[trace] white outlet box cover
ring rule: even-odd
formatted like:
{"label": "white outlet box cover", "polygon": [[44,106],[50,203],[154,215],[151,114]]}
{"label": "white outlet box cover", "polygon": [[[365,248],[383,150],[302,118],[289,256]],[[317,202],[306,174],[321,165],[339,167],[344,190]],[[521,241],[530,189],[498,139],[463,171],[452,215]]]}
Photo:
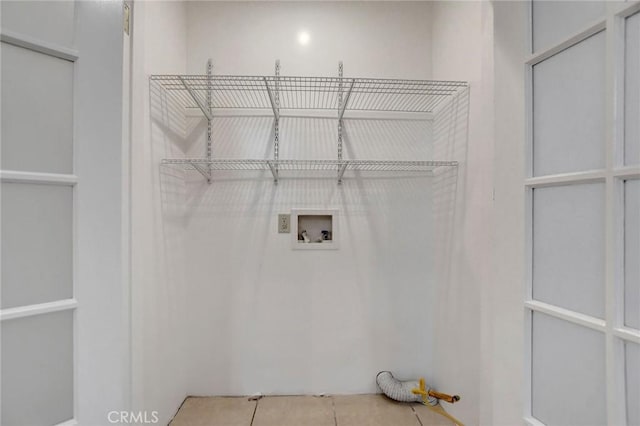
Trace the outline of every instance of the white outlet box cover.
{"label": "white outlet box cover", "polygon": [[[291,209],[291,224],[292,248],[303,250],[330,250],[339,248],[338,215],[338,209]],[[305,229],[311,242],[308,243],[303,240],[299,240],[299,234]],[[315,242],[322,238],[322,231],[329,231],[330,240],[323,239],[322,242]]]}

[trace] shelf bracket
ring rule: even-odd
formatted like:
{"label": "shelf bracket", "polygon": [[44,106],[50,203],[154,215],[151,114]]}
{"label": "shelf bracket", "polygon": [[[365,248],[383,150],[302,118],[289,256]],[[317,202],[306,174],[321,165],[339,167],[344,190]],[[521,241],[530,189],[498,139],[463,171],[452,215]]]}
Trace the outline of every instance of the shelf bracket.
{"label": "shelf bracket", "polygon": [[339,113],[339,120],[342,121],[344,113],[350,97],[353,88],[356,80],[352,80],[343,102],[342,103]]}
{"label": "shelf bracket", "polygon": [[212,120],[212,116],[208,109],[196,95],[188,84],[182,76],[178,76],[179,80],[180,80],[187,91],[194,100],[203,113],[207,119],[207,120],[211,121]]}
{"label": "shelf bracket", "polygon": [[274,165],[272,161],[267,161],[267,163],[272,173],[274,179],[274,183],[277,184],[278,182],[278,171],[276,167],[274,167]]}
{"label": "shelf bracket", "polygon": [[268,95],[271,104],[275,119],[279,121],[279,112],[275,102],[273,94],[268,84],[266,77],[263,77],[263,78]]}
{"label": "shelf bracket", "polygon": [[342,184],[342,178],[347,167],[349,163],[348,160],[340,165],[338,176],[338,184]]}
{"label": "shelf bracket", "polygon": [[203,175],[203,177],[208,181],[206,182],[211,183],[211,173],[210,169],[203,167],[202,164],[196,163],[190,163],[193,168]]}

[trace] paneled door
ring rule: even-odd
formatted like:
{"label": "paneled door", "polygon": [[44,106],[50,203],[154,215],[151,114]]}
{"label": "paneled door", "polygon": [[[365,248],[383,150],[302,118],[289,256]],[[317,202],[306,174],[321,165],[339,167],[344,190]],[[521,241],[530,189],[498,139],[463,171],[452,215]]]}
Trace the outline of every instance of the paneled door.
{"label": "paneled door", "polygon": [[127,203],[128,113],[124,91],[123,47],[130,40],[123,30],[123,1],[5,1],[1,1],[1,156],[0,160],[1,200],[1,425],[6,426],[75,424],[108,425],[108,412],[129,409],[129,342],[127,261],[128,251]]}
{"label": "paneled door", "polygon": [[1,82],[2,86],[1,215],[2,291],[1,295],[2,387],[2,425],[47,425],[63,423],[74,419],[74,329],[76,302],[74,283],[74,249],[75,190],[78,180],[74,172],[74,70],[78,55],[74,48],[75,7],[73,2],[11,2],[2,2]]}
{"label": "paneled door", "polygon": [[527,195],[527,293],[525,297],[527,355],[525,421],[530,425],[568,426],[591,425],[640,425],[640,59],[640,2],[575,1],[534,1],[530,3],[531,56],[526,63],[528,123],[527,177],[523,185]]}

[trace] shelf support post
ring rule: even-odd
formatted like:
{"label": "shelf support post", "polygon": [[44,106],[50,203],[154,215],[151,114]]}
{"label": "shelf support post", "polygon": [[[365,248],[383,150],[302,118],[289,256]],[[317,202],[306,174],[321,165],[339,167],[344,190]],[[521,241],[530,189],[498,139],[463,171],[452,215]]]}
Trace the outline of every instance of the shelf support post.
{"label": "shelf support post", "polygon": [[269,162],[269,167],[270,167],[274,176],[274,181],[277,185],[278,179],[278,170],[279,150],[279,122],[280,114],[279,116],[280,100],[280,63],[279,59],[276,59],[275,64],[275,93],[272,94],[268,86],[267,88],[274,111],[274,155],[275,165]]}
{"label": "shelf support post", "polygon": [[[338,78],[339,76],[338,89],[338,134],[337,153],[338,161],[342,161],[343,155],[343,134],[342,136],[343,131],[342,114],[341,115],[343,100],[343,62],[339,60],[338,67]],[[338,172],[338,183],[342,183],[342,176],[344,172],[344,168],[340,165]]]}
{"label": "shelf support post", "polygon": [[212,84],[213,70],[212,59],[210,58],[207,62],[207,108],[209,113],[208,117],[207,128],[207,134],[206,157],[209,163],[207,165],[208,176],[207,179],[208,183],[211,183],[212,169],[211,161],[212,159],[212,119],[213,115],[212,110],[212,90],[213,86]]}
{"label": "shelf support post", "polygon": [[343,80],[342,82],[343,74],[343,62],[339,60],[338,69],[338,75],[339,79],[338,86],[338,106],[339,110],[338,131],[338,160],[341,161],[342,159],[342,122],[340,112],[342,108],[343,98]]}

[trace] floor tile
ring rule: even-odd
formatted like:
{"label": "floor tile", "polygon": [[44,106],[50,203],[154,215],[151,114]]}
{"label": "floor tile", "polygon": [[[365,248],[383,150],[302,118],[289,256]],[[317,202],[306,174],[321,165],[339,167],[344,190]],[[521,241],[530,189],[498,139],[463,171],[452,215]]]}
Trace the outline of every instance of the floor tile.
{"label": "floor tile", "polygon": [[436,411],[440,412],[444,412],[444,409],[440,406],[430,408],[421,404],[413,404],[412,406],[421,422],[423,426],[453,426],[456,424],[441,414],[437,413]]}
{"label": "floor tile", "polygon": [[412,409],[410,404],[395,402],[381,395],[349,395],[347,396],[334,396],[335,409],[338,426],[361,426],[365,425],[370,426],[421,426],[415,413]]}
{"label": "floor tile", "polygon": [[348,396],[318,397],[307,396],[265,397],[257,401],[248,401],[246,397],[188,397],[175,418],[170,426],[365,426],[454,426],[455,424],[444,416],[433,410],[444,412],[443,407],[437,406],[432,409],[420,404],[397,403],[381,395],[352,395]]}
{"label": "floor tile", "polygon": [[259,400],[252,426],[335,426],[332,398],[326,397],[302,396],[284,396],[282,397],[267,397]]}
{"label": "floor tile", "polygon": [[170,425],[177,426],[249,426],[255,411],[256,401],[250,401],[245,397],[217,397],[213,398],[199,397],[189,397],[185,401]]}

